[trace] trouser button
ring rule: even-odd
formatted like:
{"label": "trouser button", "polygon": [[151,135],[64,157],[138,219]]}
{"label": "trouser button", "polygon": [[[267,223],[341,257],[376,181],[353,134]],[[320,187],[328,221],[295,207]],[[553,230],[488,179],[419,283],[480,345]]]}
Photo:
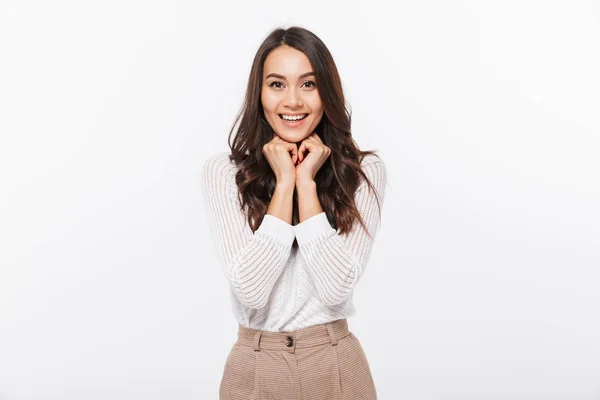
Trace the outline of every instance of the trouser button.
{"label": "trouser button", "polygon": [[293,338],[289,336],[286,339],[286,346],[288,347],[292,347],[293,345]]}

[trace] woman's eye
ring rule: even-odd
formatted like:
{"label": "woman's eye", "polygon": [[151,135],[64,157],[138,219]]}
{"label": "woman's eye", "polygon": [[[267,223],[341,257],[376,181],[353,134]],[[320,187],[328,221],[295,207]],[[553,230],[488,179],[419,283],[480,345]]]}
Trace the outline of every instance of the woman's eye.
{"label": "woman's eye", "polygon": [[[280,82],[278,81],[274,81],[269,84],[269,87],[282,88],[283,86],[284,85]],[[307,81],[303,83],[308,87],[316,87],[316,83],[313,81]]]}

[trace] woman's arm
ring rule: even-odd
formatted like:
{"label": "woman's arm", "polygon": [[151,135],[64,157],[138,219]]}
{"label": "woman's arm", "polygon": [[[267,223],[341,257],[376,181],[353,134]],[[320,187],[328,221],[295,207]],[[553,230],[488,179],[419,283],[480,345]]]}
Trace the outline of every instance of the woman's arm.
{"label": "woman's arm", "polygon": [[[221,264],[222,270],[241,303],[248,307],[257,309],[263,307],[267,304],[275,283],[281,274],[290,254],[295,235],[293,225],[273,215],[266,214],[259,228],[253,233],[247,222],[246,214],[240,209],[237,186],[235,182],[236,168],[230,161],[226,153],[220,153],[210,157],[204,164],[202,172],[202,188],[204,201],[213,239]],[[282,190],[277,195],[277,205],[275,213],[292,206],[292,196]]]}
{"label": "woman's arm", "polygon": [[[299,183],[297,187],[298,193],[298,200],[301,222],[294,227],[296,239],[299,246],[299,251],[315,283],[321,299],[326,305],[333,305],[341,303],[349,297],[364,272],[380,222],[379,210],[375,196],[363,180],[355,195],[356,206],[372,237],[368,236],[358,221],[356,220],[351,232],[347,235],[340,235],[333,229],[321,207],[318,199],[315,185]],[[371,181],[378,195],[382,208],[385,191],[386,177],[386,170],[384,162],[378,159],[362,166],[365,173]]]}

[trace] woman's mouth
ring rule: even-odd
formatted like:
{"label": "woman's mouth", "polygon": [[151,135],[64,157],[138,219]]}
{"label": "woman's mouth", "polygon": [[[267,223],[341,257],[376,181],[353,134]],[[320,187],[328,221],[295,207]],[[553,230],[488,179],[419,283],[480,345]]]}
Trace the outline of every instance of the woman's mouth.
{"label": "woman's mouth", "polygon": [[290,127],[297,127],[301,125],[306,117],[309,115],[307,114],[291,115],[283,114],[279,114],[279,116],[285,126]]}

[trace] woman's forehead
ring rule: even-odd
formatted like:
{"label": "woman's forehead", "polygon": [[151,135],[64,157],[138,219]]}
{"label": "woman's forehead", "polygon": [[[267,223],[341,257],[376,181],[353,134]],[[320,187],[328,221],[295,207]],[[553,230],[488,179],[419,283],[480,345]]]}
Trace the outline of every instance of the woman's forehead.
{"label": "woman's forehead", "polygon": [[299,50],[286,46],[280,46],[269,53],[269,54],[265,60],[263,71],[263,77],[265,77],[272,72],[288,79],[294,79],[305,73],[312,71],[312,66],[307,56]]}

